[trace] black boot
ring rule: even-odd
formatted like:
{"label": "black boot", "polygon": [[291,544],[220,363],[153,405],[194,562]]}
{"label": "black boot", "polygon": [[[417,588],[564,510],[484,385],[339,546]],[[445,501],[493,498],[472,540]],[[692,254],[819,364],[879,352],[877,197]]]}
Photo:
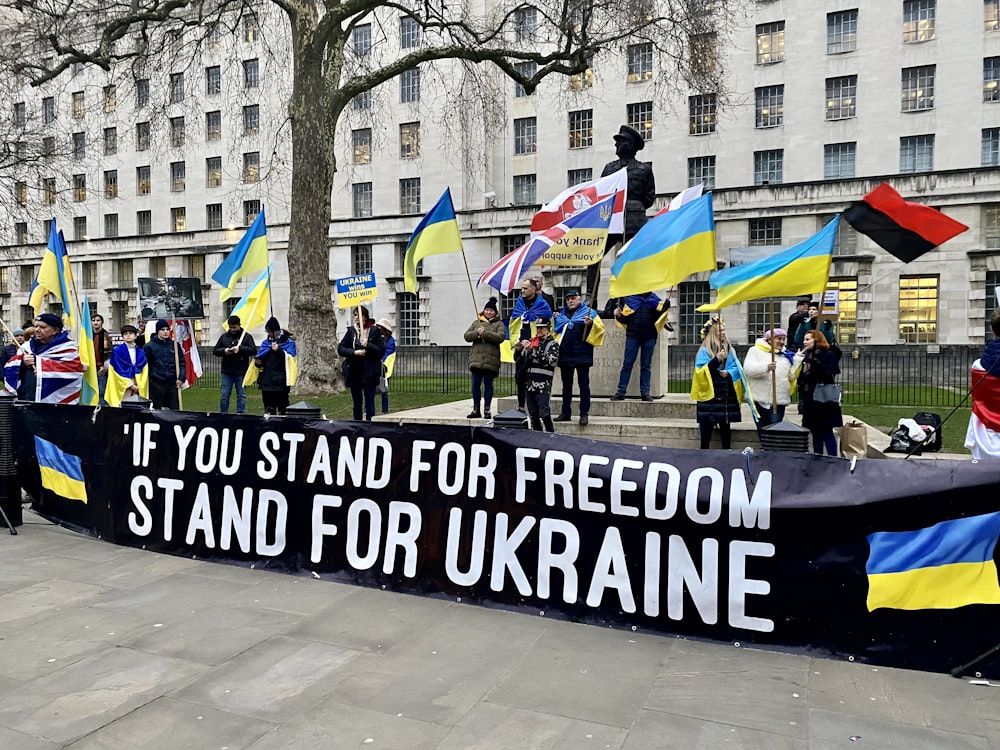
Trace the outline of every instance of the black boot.
{"label": "black boot", "polygon": [[481,414],[478,406],[475,406],[472,412],[467,415],[467,419],[477,419],[482,418],[482,414]]}
{"label": "black boot", "polygon": [[551,416],[543,417],[544,431],[552,433],[555,433],[553,421]]}
{"label": "black boot", "polygon": [[483,416],[484,418],[488,420],[488,419],[492,419],[492,414],[491,410],[489,406],[488,406],[484,409]]}
{"label": "black boot", "polygon": [[531,430],[536,431],[542,431],[543,428],[541,420],[537,417],[533,416],[530,419]]}

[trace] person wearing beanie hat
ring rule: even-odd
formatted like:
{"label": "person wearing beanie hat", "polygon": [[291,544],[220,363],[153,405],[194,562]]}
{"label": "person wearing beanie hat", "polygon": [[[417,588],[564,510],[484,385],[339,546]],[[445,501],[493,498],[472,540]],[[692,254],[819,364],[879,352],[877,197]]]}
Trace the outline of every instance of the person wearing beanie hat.
{"label": "person wearing beanie hat", "polygon": [[77,345],[63,329],[62,318],[50,313],[44,313],[35,319],[33,336],[18,347],[16,352],[4,365],[4,388],[9,393],[16,394],[19,399],[47,403],[78,404],[81,396],[84,368]]}
{"label": "person wearing beanie hat", "polygon": [[382,358],[382,374],[376,391],[381,393],[381,413],[386,415],[389,411],[389,391],[388,382],[392,375],[396,356],[396,342],[394,338],[392,324],[387,318],[377,320],[376,325],[380,330],[385,343],[385,352]]}
{"label": "person wearing beanie hat", "polygon": [[266,321],[265,326],[265,330],[271,332],[276,332],[281,330],[280,324],[276,318],[272,316]]}
{"label": "person wearing beanie hat", "polygon": [[39,321],[45,324],[45,325],[58,331],[63,330],[64,326],[62,318],[52,313],[43,313],[36,318],[36,328]]}
{"label": "person wearing beanie hat", "polygon": [[[484,306],[481,313],[464,333],[464,340],[472,344],[468,360],[472,381],[473,410],[466,416],[470,419],[492,418],[493,383],[500,371],[501,361],[501,344],[507,339],[507,332],[503,322],[500,318],[496,298],[492,296]],[[481,412],[481,402],[485,410]]]}
{"label": "person wearing beanie hat", "polygon": [[763,334],[747,352],[744,359],[744,372],[760,418],[757,426],[758,432],[764,427],[782,421],[786,408],[791,402],[791,386],[796,380],[805,353],[793,353],[786,348],[787,334],[782,328],[767,329]]}
{"label": "person wearing beanie hat", "polygon": [[24,330],[19,328],[12,332],[13,338],[12,342],[5,345],[0,350],[0,371],[4,367],[6,363],[16,354],[19,347],[24,344],[25,336]]}
{"label": "person wearing beanie hat", "polygon": [[551,417],[550,398],[555,367],[559,357],[559,345],[552,335],[550,319],[544,317],[537,319],[535,326],[537,335],[529,341],[529,345],[515,348],[515,361],[526,361],[526,406],[532,429],[541,431],[554,432],[554,425]]}
{"label": "person wearing beanie hat", "polygon": [[349,326],[338,347],[338,353],[345,358],[344,371],[345,384],[350,388],[353,402],[353,418],[357,421],[364,419],[371,423],[375,412],[375,393],[382,374],[382,359],[385,353],[386,345],[381,330],[371,318],[369,310],[363,306],[359,306],[353,311],[354,326]]}
{"label": "person wearing beanie hat", "polygon": [[560,335],[559,364],[562,387],[562,407],[554,422],[571,422],[574,379],[579,383],[579,422],[582,427],[588,425],[591,402],[590,371],[593,365],[595,345],[603,343],[604,325],[597,312],[582,302],[582,297],[578,289],[570,289],[564,295],[565,305],[556,315],[555,332]]}
{"label": "person wearing beanie hat", "polygon": [[159,319],[155,325],[155,334],[142,348],[148,364],[149,374],[149,395],[153,409],[164,409],[179,410],[180,406],[179,392],[186,379],[186,365],[184,356],[179,344],[172,339],[170,326],[165,319]]}
{"label": "person wearing beanie hat", "polygon": [[260,388],[265,414],[272,415],[284,415],[288,407],[290,390],[295,384],[298,372],[297,359],[297,348],[295,337],[289,331],[283,330],[275,317],[270,317],[265,324],[267,336],[258,349],[253,363],[254,367],[248,372],[245,384],[249,385],[256,379]]}
{"label": "person wearing beanie hat", "polygon": [[252,358],[256,355],[257,347],[252,337],[242,327],[240,317],[233,315],[227,319],[227,331],[220,336],[213,349],[213,356],[221,358],[220,373],[220,413],[228,413],[232,390],[236,389],[236,414],[245,414],[247,401],[244,380]]}

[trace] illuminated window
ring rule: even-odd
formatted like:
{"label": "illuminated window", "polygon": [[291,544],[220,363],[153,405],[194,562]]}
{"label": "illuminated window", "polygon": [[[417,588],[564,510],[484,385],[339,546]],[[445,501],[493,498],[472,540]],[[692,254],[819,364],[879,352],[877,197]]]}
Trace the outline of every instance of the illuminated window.
{"label": "illuminated window", "polygon": [[694,157],[688,158],[688,186],[691,187],[702,184],[707,191],[715,188],[716,163],[716,158],[713,154],[709,156]]}
{"label": "illuminated window", "polygon": [[639,44],[632,44],[627,47],[627,62],[628,70],[627,81],[631,83],[649,80],[653,77],[653,47],[652,43],[647,42]]}
{"label": "illuminated window", "polygon": [[996,101],[1000,101],[1000,90],[998,90],[998,82],[1000,82],[1000,57],[984,58],[983,65],[983,100],[989,102]]}
{"label": "illuminated window", "polygon": [[702,94],[689,97],[689,134],[694,135],[701,135],[715,132],[717,124],[717,94]]}
{"label": "illuminated window", "polygon": [[569,79],[569,87],[573,90],[580,90],[592,87],[594,82],[594,74],[592,68],[588,67],[584,72],[572,75]]}
{"label": "illuminated window", "polygon": [[175,207],[171,209],[171,223],[173,232],[182,232],[186,231],[186,207]]}
{"label": "illuminated window", "polygon": [[644,141],[648,141],[652,140],[653,132],[653,103],[650,101],[630,104],[626,104],[626,119],[627,125],[633,128],[642,135]]}
{"label": "illuminated window", "polygon": [[259,152],[248,152],[243,154],[243,164],[242,181],[245,183],[255,183],[259,181],[260,171],[260,161]]}
{"label": "illuminated window", "polygon": [[899,338],[908,343],[937,343],[937,335],[939,278],[935,276],[904,276],[900,278],[899,299]]}
{"label": "illuminated window", "polygon": [[210,111],[205,113],[206,121],[206,141],[209,142],[222,140],[222,122],[221,111]]}
{"label": "illuminated window", "polygon": [[934,94],[936,65],[903,68],[901,78],[901,93],[902,111],[920,111],[934,108]]}
{"label": "illuminated window", "polygon": [[147,165],[145,166],[136,167],[136,175],[137,195],[148,195],[151,191],[151,167]]}
{"label": "illuminated window", "polygon": [[81,91],[72,93],[71,97],[72,105],[72,115],[73,119],[82,119],[85,114],[85,93]]}
{"label": "illuminated window", "polygon": [[371,162],[372,148],[372,132],[370,128],[352,130],[352,138],[353,160],[354,164],[367,164]]}
{"label": "illuminated window", "polygon": [[218,156],[206,158],[206,187],[221,187],[223,182],[222,167],[222,158]]}
{"label": "illuminated window", "polygon": [[115,85],[108,85],[103,88],[104,102],[104,109],[105,113],[111,113],[116,111],[117,105],[117,91]]}
{"label": "illuminated window", "polygon": [[72,179],[73,183],[73,198],[74,202],[82,202],[86,200],[87,196],[86,175],[84,174],[75,174]]}
{"label": "illuminated window", "polygon": [[593,145],[593,111],[589,109],[569,112],[568,117],[569,141],[569,148],[573,149],[588,147]]}
{"label": "illuminated window", "polygon": [[995,31],[1000,29],[1000,0],[984,0],[984,27],[986,31]]}
{"label": "illuminated window", "polygon": [[785,21],[757,25],[756,30],[757,54],[756,63],[761,64],[768,64],[782,61],[784,57],[784,35]]}
{"label": "illuminated window", "polygon": [[364,218],[373,216],[373,191],[371,182],[365,182],[352,184],[352,214],[354,218]]}
{"label": "illuminated window", "polygon": [[401,123],[399,127],[400,147],[400,158],[404,159],[420,157],[420,122]]}
{"label": "illuminated window", "polygon": [[28,191],[27,184],[21,181],[14,182],[14,196],[17,204],[23,207],[27,205],[28,199]]}
{"label": "illuminated window", "polygon": [[779,126],[783,124],[783,102],[784,88],[783,84],[773,86],[759,87],[755,89],[755,128],[766,128]]}
{"label": "illuminated window", "polygon": [[856,117],[857,75],[851,75],[826,79],[826,120],[836,120]]}
{"label": "illuminated window", "polygon": [[104,193],[106,198],[113,199],[118,197],[118,174],[117,170],[106,170],[104,173]]}
{"label": "illuminated window", "polygon": [[718,63],[717,35],[714,32],[694,35],[690,39],[690,65],[692,72],[705,74],[716,72]]}
{"label": "illuminated window", "polygon": [[55,178],[43,178],[42,182],[43,196],[44,202],[48,205],[52,205],[56,204],[57,194],[56,182]]}
{"label": "illuminated window", "polygon": [[243,35],[246,42],[252,43],[257,41],[260,36],[260,29],[259,22],[256,16],[252,14],[243,17]]}
{"label": "illuminated window", "polygon": [[903,4],[903,43],[921,42],[935,39],[935,26],[936,0],[906,0]]}
{"label": "illuminated window", "polygon": [[827,290],[837,290],[838,296],[839,315],[835,323],[837,340],[840,345],[857,343],[857,297],[858,285],[856,277],[845,277],[843,278],[830,278],[827,285]]}

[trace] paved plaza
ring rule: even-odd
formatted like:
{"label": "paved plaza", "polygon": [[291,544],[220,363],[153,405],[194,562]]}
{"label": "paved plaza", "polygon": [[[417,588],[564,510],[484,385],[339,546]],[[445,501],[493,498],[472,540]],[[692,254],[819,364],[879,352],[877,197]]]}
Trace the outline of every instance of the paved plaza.
{"label": "paved plaza", "polygon": [[601,628],[547,618],[164,555],[113,545],[60,528],[27,511],[18,536],[0,535],[0,746],[3,750],[106,749],[192,750],[381,748],[450,750],[516,748],[520,750],[784,748],[884,748],[972,750],[1000,749],[1000,689],[950,677]]}

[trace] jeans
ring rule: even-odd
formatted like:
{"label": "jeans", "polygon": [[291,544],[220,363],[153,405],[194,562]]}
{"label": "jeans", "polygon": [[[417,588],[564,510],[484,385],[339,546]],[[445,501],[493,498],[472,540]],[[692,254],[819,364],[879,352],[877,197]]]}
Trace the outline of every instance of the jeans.
{"label": "jeans", "polygon": [[221,373],[220,412],[228,414],[232,389],[235,387],[237,396],[236,409],[236,414],[244,414],[246,411],[246,391],[243,382],[243,376],[234,375],[223,372]]}
{"label": "jeans", "polygon": [[98,375],[98,381],[99,403],[102,406],[108,406],[108,403],[105,399],[105,395],[108,379],[108,375]]}
{"label": "jeans", "polygon": [[838,454],[836,437],[832,429],[828,429],[824,432],[812,432],[813,453],[817,455],[823,455],[825,446],[827,455],[832,456],[837,456]]}
{"label": "jeans", "polygon": [[574,372],[577,376],[580,392],[579,415],[589,415],[591,403],[590,370],[590,365],[565,366],[560,365],[563,392],[562,401],[561,416],[571,417],[571,405],[573,393]]}
{"label": "jeans", "polygon": [[617,391],[621,396],[626,393],[636,359],[640,354],[640,395],[645,396],[649,395],[651,383],[651,374],[653,354],[657,343],[657,339],[650,339],[642,341],[635,338],[626,337],[623,361]]}
{"label": "jeans", "polygon": [[487,411],[491,411],[493,398],[493,386],[494,376],[491,372],[477,368],[470,368],[472,379],[472,395],[474,407],[478,411],[482,399]]}
{"label": "jeans", "polygon": [[375,390],[377,383],[350,385],[353,404],[353,419],[356,421],[362,421],[362,406],[364,413],[364,420],[371,422],[375,413]]}

